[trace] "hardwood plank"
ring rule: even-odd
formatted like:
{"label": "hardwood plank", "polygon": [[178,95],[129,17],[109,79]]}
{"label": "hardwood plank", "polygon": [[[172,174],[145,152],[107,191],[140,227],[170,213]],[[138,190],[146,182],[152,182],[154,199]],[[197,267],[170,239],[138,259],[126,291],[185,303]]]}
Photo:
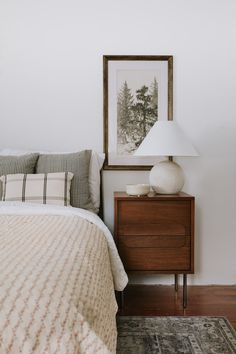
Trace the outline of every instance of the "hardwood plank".
{"label": "hardwood plank", "polygon": [[124,315],[159,316],[225,316],[236,330],[236,286],[188,286],[188,307],[184,310],[182,306],[182,287],[179,287],[178,293],[174,291],[174,286],[150,285],[129,285],[124,293],[124,305],[123,310],[118,313]]}

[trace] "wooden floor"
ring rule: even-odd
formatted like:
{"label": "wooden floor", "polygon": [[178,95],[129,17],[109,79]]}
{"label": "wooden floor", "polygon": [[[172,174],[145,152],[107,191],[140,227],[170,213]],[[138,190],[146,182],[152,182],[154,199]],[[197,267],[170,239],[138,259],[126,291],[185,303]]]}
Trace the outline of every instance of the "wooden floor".
{"label": "wooden floor", "polygon": [[183,311],[182,302],[182,290],[181,286],[176,294],[174,286],[146,285],[129,285],[124,292],[124,303],[123,310],[118,313],[122,315],[158,316],[211,316],[223,316],[227,318],[236,330],[236,286],[188,286],[188,307]]}

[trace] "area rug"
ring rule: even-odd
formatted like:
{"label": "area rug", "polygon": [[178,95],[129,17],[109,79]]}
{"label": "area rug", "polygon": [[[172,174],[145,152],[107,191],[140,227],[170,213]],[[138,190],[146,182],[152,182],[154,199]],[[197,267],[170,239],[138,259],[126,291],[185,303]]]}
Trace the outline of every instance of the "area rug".
{"label": "area rug", "polygon": [[118,338],[117,354],[236,354],[236,332],[226,318],[220,317],[136,317],[122,316],[117,318]]}

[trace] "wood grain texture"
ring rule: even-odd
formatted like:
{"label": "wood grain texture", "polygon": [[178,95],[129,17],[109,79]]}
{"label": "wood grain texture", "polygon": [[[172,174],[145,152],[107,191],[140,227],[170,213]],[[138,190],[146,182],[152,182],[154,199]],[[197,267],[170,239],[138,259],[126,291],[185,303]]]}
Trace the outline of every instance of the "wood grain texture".
{"label": "wood grain texture", "polygon": [[128,238],[126,235],[122,236],[119,237],[119,243],[121,244],[123,243],[125,247],[138,248],[178,248],[186,246],[190,247],[190,237],[188,236],[176,235],[162,235],[148,234],[143,236],[139,234],[135,236],[131,235],[130,234]]}
{"label": "wood grain texture", "polygon": [[236,330],[236,286],[188,286],[188,307],[183,310],[182,303],[182,287],[180,287],[178,292],[174,292],[174,286],[146,285],[129,285],[124,293],[124,306],[121,315],[132,315],[151,316],[223,316],[228,318],[228,319]]}
{"label": "wood grain texture", "polygon": [[163,236],[179,236],[186,235],[187,233],[186,227],[182,224],[178,223],[164,223],[159,222],[161,223],[156,222],[158,223],[134,224],[127,224],[119,223],[118,227],[119,233],[120,236],[125,235],[136,235],[140,236],[144,235],[146,236],[151,235],[156,236],[154,235]]}
{"label": "wood grain texture", "polygon": [[182,191],[176,194],[157,194],[153,192],[151,192],[147,195],[141,196],[140,197],[136,196],[129,196],[126,192],[120,191],[116,191],[118,192],[114,192],[114,197],[115,199],[126,200],[130,200],[130,198],[134,200],[149,200],[151,199],[152,201],[157,200],[189,200],[189,198],[195,199],[194,198],[194,197]]}
{"label": "wood grain texture", "polygon": [[128,196],[126,193],[118,192],[114,193],[115,205],[115,239],[122,260],[127,271],[149,271],[180,273],[194,273],[194,197],[190,196],[185,193],[180,193],[176,195],[152,195],[141,197]]}
{"label": "wood grain texture", "polygon": [[[156,225],[156,229],[159,226],[164,226],[164,230],[166,230],[166,234],[170,233],[168,232],[168,226],[172,227],[176,225],[176,227],[181,226],[183,227],[183,234],[190,233],[190,201],[168,201],[164,200],[158,201],[159,200],[152,201],[150,198],[148,201],[144,200],[135,200],[131,200],[119,201],[119,226],[126,225],[134,225],[138,226],[143,224],[148,225]],[[179,230],[174,230],[174,233],[179,232]],[[157,230],[157,234],[159,234],[158,229]],[[163,227],[162,232],[163,234]]]}
{"label": "wood grain texture", "polygon": [[119,249],[121,258],[127,271],[132,270],[138,271],[141,270],[150,270],[154,271],[154,270],[166,272],[164,271],[168,270],[174,273],[178,270],[179,271],[185,271],[190,269],[190,248],[188,247],[157,247],[153,246],[153,248],[149,247],[137,248],[138,247],[129,248],[123,243],[119,241]]}

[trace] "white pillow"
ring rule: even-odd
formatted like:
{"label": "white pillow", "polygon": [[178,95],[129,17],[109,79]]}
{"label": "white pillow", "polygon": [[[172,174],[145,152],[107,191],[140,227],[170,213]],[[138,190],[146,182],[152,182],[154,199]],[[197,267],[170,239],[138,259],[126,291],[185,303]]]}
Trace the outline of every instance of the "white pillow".
{"label": "white pillow", "polygon": [[73,173],[69,172],[58,172],[60,173],[30,174],[10,174],[1,176],[0,180],[3,186],[2,201],[14,201],[57,205],[68,206],[70,205],[70,191],[71,181],[73,177]]}
{"label": "white pillow", "polygon": [[[100,185],[101,181],[100,174],[105,158],[105,154],[103,153],[97,153],[96,151],[92,150],[92,152],[89,171],[89,186],[91,199],[94,206],[95,212],[97,213],[99,212],[100,202]],[[20,150],[7,148],[7,149],[0,150],[0,155],[5,156],[19,156],[32,153],[32,152],[36,152],[44,154],[46,153],[49,154],[63,154],[72,153],[70,152],[58,152],[38,151]]]}

